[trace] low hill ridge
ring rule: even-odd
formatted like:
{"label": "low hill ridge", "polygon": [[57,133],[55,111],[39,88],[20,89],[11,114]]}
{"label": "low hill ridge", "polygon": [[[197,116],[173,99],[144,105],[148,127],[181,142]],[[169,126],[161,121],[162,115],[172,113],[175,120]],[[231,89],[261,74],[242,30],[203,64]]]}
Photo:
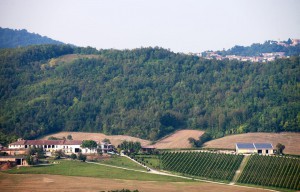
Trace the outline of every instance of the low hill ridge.
{"label": "low hill ridge", "polygon": [[51,44],[64,44],[63,42],[57,41],[52,39],[45,36],[42,36],[38,34],[28,32],[26,29],[18,30],[11,29],[7,28],[1,28],[0,26],[0,48],[11,48],[22,47],[32,45]]}

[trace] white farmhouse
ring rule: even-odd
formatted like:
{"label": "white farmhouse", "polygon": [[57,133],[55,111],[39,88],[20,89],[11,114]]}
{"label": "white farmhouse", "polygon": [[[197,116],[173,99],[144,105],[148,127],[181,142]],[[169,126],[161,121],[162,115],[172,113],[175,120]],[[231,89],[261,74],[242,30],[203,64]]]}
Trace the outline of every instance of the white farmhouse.
{"label": "white farmhouse", "polygon": [[274,154],[273,145],[270,143],[236,143],[236,153],[241,154],[254,154],[254,153],[266,155],[270,154]]}
{"label": "white farmhouse", "polygon": [[47,153],[49,153],[60,150],[67,154],[78,153],[80,152],[85,154],[92,153],[97,153],[97,149],[101,148],[102,152],[102,153],[106,153],[110,151],[113,151],[113,145],[105,143],[98,143],[98,144],[97,148],[90,149],[81,147],[82,141],[80,140],[17,140],[19,141],[9,144],[9,149],[26,149],[32,147],[43,148],[43,150]]}

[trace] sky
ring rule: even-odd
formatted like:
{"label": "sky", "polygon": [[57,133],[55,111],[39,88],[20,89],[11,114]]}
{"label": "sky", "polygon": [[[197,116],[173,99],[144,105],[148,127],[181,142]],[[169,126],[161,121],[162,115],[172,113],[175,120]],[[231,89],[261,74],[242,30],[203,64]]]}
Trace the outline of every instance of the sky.
{"label": "sky", "polygon": [[0,26],[4,28],[23,29],[64,42],[80,46],[90,46],[99,49],[131,49],[143,47],[158,46],[177,52],[190,53],[197,53],[207,50],[217,50],[228,49],[236,45],[248,46],[254,43],[262,43],[266,40],[286,40],[290,38],[300,38],[300,0],[294,0],[170,0],[25,0],[0,0]]}

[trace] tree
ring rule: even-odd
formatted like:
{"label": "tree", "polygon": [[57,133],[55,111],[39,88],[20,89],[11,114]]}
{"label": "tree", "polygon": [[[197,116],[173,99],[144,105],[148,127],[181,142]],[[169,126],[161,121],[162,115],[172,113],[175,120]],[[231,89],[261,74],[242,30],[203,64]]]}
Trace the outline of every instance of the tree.
{"label": "tree", "polygon": [[44,156],[45,152],[44,152],[43,148],[39,147],[34,147],[36,146],[32,147],[31,147],[27,149],[26,153],[28,156],[32,156],[35,155],[38,159],[43,158],[44,158]]}
{"label": "tree", "polygon": [[122,150],[126,151],[130,153],[136,153],[140,151],[141,147],[141,143],[139,142],[135,142],[129,141],[129,142],[125,140],[126,141],[124,141],[117,147],[120,148]]}
{"label": "tree", "polygon": [[53,137],[55,136],[51,136],[47,138],[49,139],[47,140],[61,140],[61,138]]}
{"label": "tree", "polygon": [[97,148],[97,143],[93,140],[84,140],[81,145],[82,148],[87,148],[91,150],[91,149],[96,148]]}
{"label": "tree", "polygon": [[82,153],[79,153],[78,156],[78,160],[85,162],[87,157],[85,157],[87,156],[82,154]]}
{"label": "tree", "polygon": [[72,135],[68,135],[67,138],[69,140],[73,140]]}
{"label": "tree", "polygon": [[284,145],[280,143],[279,142],[276,146],[277,152],[277,154],[283,154],[283,150],[285,149],[285,145]]}
{"label": "tree", "polygon": [[72,153],[70,157],[70,158],[74,160],[75,159],[77,158],[77,155],[73,153]]}
{"label": "tree", "polygon": [[43,158],[45,157],[45,153],[43,149],[44,148],[39,147],[37,148],[36,149],[36,156],[38,159]]}
{"label": "tree", "polygon": [[102,148],[97,148],[97,152],[101,157],[103,155]]}
{"label": "tree", "polygon": [[211,135],[210,134],[205,132],[204,134],[199,137],[199,139],[201,143],[201,145],[208,141],[212,139]]}
{"label": "tree", "polygon": [[197,140],[192,137],[188,138],[189,143],[193,146],[191,147],[198,147],[196,146],[196,142]]}
{"label": "tree", "polygon": [[60,158],[65,156],[64,152],[61,150],[56,150],[54,153],[55,159],[60,159]]}
{"label": "tree", "polygon": [[25,159],[27,160],[25,161],[29,164],[27,165],[34,165],[35,164],[34,159],[34,157],[30,155],[27,155]]}
{"label": "tree", "polygon": [[211,135],[207,133],[204,133],[204,134],[200,136],[198,140],[197,140],[193,138],[192,137],[188,138],[190,145],[191,143],[193,147],[202,147],[203,144],[208,141],[212,139]]}

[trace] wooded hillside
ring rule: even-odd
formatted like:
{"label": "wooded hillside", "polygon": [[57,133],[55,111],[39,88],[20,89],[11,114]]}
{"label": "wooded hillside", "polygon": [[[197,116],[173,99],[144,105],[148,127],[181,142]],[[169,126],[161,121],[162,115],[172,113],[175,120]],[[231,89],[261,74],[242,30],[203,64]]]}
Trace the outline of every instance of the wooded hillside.
{"label": "wooded hillside", "polygon": [[107,134],[128,134],[133,136],[155,140],[175,130],[185,128],[207,130],[215,137],[220,137],[226,134],[261,131],[268,132],[293,131],[300,131],[300,75],[299,56],[268,63],[257,63],[230,61],[205,60],[198,57],[181,54],[177,54],[161,48],[145,48],[121,51],[115,50],[102,50],[98,51],[92,48],[76,48],[64,45],[41,45],[22,48],[0,50],[0,136],[8,138],[7,135],[15,135],[26,138],[34,138],[40,135],[63,130],[74,131],[101,132]]}
{"label": "wooded hillside", "polygon": [[28,32],[28,31],[24,29],[20,30],[16,30],[7,28],[1,28],[0,26],[0,48],[11,48],[22,47],[31,45],[50,44],[64,44],[64,43],[54,40],[45,36],[42,36],[38,34]]}

